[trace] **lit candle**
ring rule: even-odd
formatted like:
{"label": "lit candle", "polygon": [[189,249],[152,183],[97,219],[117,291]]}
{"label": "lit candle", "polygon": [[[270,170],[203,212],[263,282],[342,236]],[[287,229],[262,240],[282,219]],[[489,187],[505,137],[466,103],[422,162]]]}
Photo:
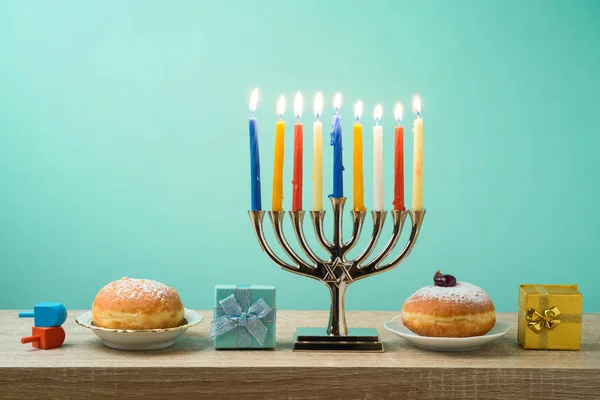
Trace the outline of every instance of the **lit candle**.
{"label": "lit candle", "polygon": [[412,210],[422,210],[423,206],[422,195],[422,184],[423,176],[422,178],[423,156],[423,121],[420,116],[421,110],[421,102],[419,97],[415,96],[413,100],[413,111],[416,113],[417,117],[414,122],[413,126],[414,140],[414,153],[413,176],[413,189]]}
{"label": "lit candle", "polygon": [[292,208],[293,211],[302,211],[303,173],[303,125],[300,121],[303,105],[303,99],[301,93],[299,92],[295,95],[294,106],[294,111],[297,121],[294,127],[294,155],[293,176],[292,187],[293,185]]}
{"label": "lit candle", "polygon": [[276,112],[280,119],[276,123],[275,135],[274,156],[273,186],[272,195],[272,211],[283,211],[283,174],[284,152],[284,139],[285,123],[282,118],[285,108],[285,97],[281,95],[277,103]]}
{"label": "lit candle", "polygon": [[397,125],[395,128],[395,135],[394,180],[394,201],[393,199],[394,210],[401,211],[405,211],[404,190],[404,151],[403,147],[404,133],[404,129],[401,123],[403,112],[403,108],[401,103],[397,103],[395,107],[394,114],[397,121]]}
{"label": "lit candle", "polygon": [[254,115],[258,99],[258,88],[255,88],[251,94],[249,107],[250,109],[249,128],[250,150],[250,167],[251,189],[251,210],[256,211],[262,209],[261,200],[260,169],[260,163],[257,126],[257,121]]}
{"label": "lit candle", "polygon": [[354,211],[365,211],[364,200],[363,166],[362,131],[362,125],[359,121],[363,111],[363,103],[359,100],[355,106],[355,115],[356,121],[353,127],[354,163]]}
{"label": "lit candle", "polygon": [[336,93],[334,97],[333,105],[336,112],[332,121],[331,139],[330,143],[333,148],[333,192],[329,197],[338,198],[343,198],[343,171],[344,169],[342,159],[342,128],[341,117],[339,114],[339,110],[341,106],[341,102],[342,98],[340,93]]}
{"label": "lit candle", "polygon": [[323,107],[323,97],[320,92],[316,94],[314,101],[314,112],[317,120],[313,124],[313,173],[312,177],[313,179],[313,210],[318,211],[322,211],[322,125],[320,118]]}
{"label": "lit candle", "polygon": [[382,107],[379,103],[374,109],[373,114],[375,121],[375,125],[373,128],[373,150],[374,148],[373,159],[374,163],[373,170],[374,200],[373,211],[383,211],[384,209],[383,171],[383,159],[382,155],[383,151],[382,142],[382,128],[379,124],[382,114]]}

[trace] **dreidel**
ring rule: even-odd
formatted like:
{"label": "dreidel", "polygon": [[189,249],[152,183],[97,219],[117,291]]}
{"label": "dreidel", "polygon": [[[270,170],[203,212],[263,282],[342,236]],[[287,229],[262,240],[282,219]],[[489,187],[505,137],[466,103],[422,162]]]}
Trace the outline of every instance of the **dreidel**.
{"label": "dreidel", "polygon": [[34,306],[34,310],[30,311],[20,312],[18,317],[22,318],[27,317],[34,318],[34,327],[59,327],[64,323],[67,317],[67,310],[63,304],[56,302],[41,302]]}
{"label": "dreidel", "polygon": [[56,327],[32,327],[32,335],[30,336],[21,338],[21,344],[31,343],[34,348],[46,350],[60,347],[64,343],[65,337],[65,330],[60,326]]}

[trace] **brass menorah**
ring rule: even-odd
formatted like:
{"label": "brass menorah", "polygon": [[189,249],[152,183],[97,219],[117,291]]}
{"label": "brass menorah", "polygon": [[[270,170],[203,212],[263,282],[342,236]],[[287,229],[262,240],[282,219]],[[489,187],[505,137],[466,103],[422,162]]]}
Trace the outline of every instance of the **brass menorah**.
{"label": "brass menorah", "polygon": [[[321,281],[329,288],[331,297],[330,315],[327,328],[298,328],[295,335],[294,351],[319,350],[371,351],[383,352],[383,345],[375,328],[347,328],[344,305],[344,295],[349,285],[357,280],[390,270],[399,265],[410,253],[416,242],[426,210],[391,211],[393,222],[393,233],[384,248],[374,257],[368,260],[380,237],[386,217],[387,211],[372,211],[373,223],[373,231],[370,239],[364,250],[351,261],[346,258],[347,253],[355,246],[362,232],[366,211],[351,211],[353,225],[352,236],[344,242],[342,231],[343,213],[346,197],[340,198],[330,198],[333,207],[334,225],[332,242],[326,239],[323,226],[325,211],[311,211],[310,214],[317,240],[330,256],[327,260],[320,258],[310,247],[305,237],[303,225],[304,211],[289,211],[295,235],[304,256],[300,256],[290,245],[284,234],[283,225],[285,211],[268,211],[276,238],[284,253],[292,260],[291,264],[283,260],[273,252],[266,240],[263,229],[263,222],[265,211],[248,211],[257,237],[262,249],[271,260],[287,271]],[[409,238],[402,251],[388,262],[383,263],[397,245],[407,216],[410,216],[412,226]]]}

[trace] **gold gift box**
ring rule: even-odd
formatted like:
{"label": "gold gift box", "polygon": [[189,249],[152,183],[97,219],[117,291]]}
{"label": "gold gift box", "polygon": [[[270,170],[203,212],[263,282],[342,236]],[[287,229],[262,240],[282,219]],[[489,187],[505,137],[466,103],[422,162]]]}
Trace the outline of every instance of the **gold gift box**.
{"label": "gold gift box", "polygon": [[582,297],[577,285],[537,285],[529,284],[520,286],[519,301],[518,332],[518,339],[523,349],[576,350],[580,350],[582,311]]}

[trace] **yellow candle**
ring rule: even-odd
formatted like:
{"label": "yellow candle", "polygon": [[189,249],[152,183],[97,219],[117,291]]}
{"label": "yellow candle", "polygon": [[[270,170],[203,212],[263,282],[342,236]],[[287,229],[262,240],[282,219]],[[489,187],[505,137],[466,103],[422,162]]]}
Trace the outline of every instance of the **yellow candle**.
{"label": "yellow candle", "polygon": [[413,187],[412,210],[423,210],[422,189],[422,183],[423,179],[422,175],[423,159],[423,121],[420,116],[421,108],[421,102],[418,96],[415,96],[413,103],[413,110],[418,115],[413,124],[414,141],[413,172]]}
{"label": "yellow candle", "polygon": [[313,182],[313,211],[320,211],[323,209],[322,202],[322,124],[319,119],[322,112],[323,104],[323,97],[320,92],[316,94],[314,101],[314,112],[316,116],[316,120],[313,124],[313,176],[312,174]]}
{"label": "yellow candle", "polygon": [[277,102],[277,113],[280,119],[276,123],[275,135],[274,156],[273,184],[272,197],[272,211],[283,211],[283,175],[284,153],[284,140],[285,122],[281,119],[285,108],[285,99],[282,95]]}
{"label": "yellow candle", "polygon": [[356,122],[353,127],[353,141],[354,159],[353,157],[354,165],[353,177],[354,187],[353,185],[354,193],[354,202],[353,211],[366,211],[364,204],[364,191],[363,172],[362,127],[360,119],[363,109],[363,105],[361,101],[358,101],[355,106],[355,112]]}

